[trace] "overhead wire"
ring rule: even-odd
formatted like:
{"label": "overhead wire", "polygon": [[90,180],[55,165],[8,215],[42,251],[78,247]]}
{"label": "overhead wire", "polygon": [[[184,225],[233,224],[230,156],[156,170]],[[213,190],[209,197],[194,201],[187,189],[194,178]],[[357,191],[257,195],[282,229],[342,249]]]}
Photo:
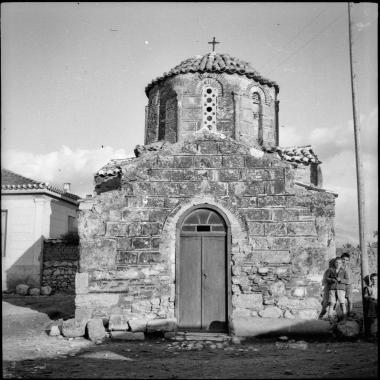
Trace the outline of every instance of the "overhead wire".
{"label": "overhead wire", "polygon": [[325,27],[319,32],[310,39],[303,45],[298,49],[283,60],[274,68],[268,72],[271,73],[273,72],[289,59],[292,57],[304,48],[310,43],[314,40],[321,34],[329,28],[334,24],[341,18],[344,16],[342,15],[341,15],[337,17],[332,21]]}
{"label": "overhead wire", "polygon": [[[326,10],[326,8],[324,8],[310,21],[312,22],[307,22],[302,28],[301,30],[296,33],[296,35],[289,39],[287,43],[281,48],[283,50],[291,44],[303,31],[315,23],[315,22]],[[272,58],[267,64],[268,66],[273,62],[275,58]]]}

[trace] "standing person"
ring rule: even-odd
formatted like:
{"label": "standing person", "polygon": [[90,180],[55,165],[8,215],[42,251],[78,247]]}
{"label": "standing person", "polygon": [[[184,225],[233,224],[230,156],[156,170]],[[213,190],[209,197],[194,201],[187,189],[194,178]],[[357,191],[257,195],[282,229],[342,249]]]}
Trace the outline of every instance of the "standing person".
{"label": "standing person", "polygon": [[329,303],[329,289],[330,291],[329,285],[327,281],[327,277],[330,268],[334,268],[334,266],[335,258],[329,261],[329,265],[325,272],[324,273],[322,281],[323,290],[322,297],[322,309],[319,315],[319,319],[326,319],[325,315],[327,311]]}
{"label": "standing person", "polygon": [[349,282],[347,274],[343,267],[342,260],[340,257],[337,257],[334,262],[334,267],[329,269],[326,278],[326,280],[329,285],[329,300],[328,315],[331,321],[333,317],[333,311],[337,301],[339,301],[342,309],[343,319],[345,319],[347,315],[346,302],[345,298],[346,288],[347,283]]}
{"label": "standing person", "polygon": [[347,315],[352,317],[353,315],[353,309],[352,290],[353,276],[350,267],[350,254],[346,252],[341,255],[343,266],[347,274],[349,283],[346,286],[346,290],[347,310]]}
{"label": "standing person", "polygon": [[377,273],[372,273],[369,278],[369,283],[364,289],[364,299],[366,303],[367,315],[367,326],[366,330],[367,334],[370,333],[373,335],[377,334],[377,300],[378,296],[377,279]]}

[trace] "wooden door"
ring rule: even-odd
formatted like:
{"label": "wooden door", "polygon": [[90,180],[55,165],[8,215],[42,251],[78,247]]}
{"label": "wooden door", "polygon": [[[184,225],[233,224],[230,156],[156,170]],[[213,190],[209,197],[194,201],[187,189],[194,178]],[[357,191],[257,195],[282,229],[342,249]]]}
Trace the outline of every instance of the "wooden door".
{"label": "wooden door", "polygon": [[211,210],[205,209],[197,209],[187,217],[182,225],[181,230],[179,249],[179,267],[177,284],[178,306],[178,324],[181,329],[197,330],[226,331],[227,325],[226,257],[226,228],[224,222],[218,214]]}

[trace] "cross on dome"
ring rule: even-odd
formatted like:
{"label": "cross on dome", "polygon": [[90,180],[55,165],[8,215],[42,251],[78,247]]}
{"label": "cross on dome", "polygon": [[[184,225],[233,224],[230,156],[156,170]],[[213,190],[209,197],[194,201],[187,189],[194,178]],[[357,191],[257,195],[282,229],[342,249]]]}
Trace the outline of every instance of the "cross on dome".
{"label": "cross on dome", "polygon": [[208,43],[208,44],[212,44],[213,46],[213,53],[215,50],[215,45],[220,43],[221,42],[217,42],[215,39],[215,37],[213,37],[213,41],[209,42]]}

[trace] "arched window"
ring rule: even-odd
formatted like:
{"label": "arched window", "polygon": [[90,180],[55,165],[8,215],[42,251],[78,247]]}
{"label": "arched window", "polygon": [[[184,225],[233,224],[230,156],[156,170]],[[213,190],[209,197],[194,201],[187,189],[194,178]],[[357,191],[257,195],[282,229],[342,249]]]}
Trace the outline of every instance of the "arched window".
{"label": "arched window", "polygon": [[218,93],[216,88],[207,85],[203,87],[202,96],[202,127],[206,127],[210,130],[216,131],[216,123],[217,103],[217,99]]}
{"label": "arched window", "polygon": [[208,209],[196,209],[189,215],[185,219],[183,223],[181,228],[181,232],[226,232],[227,229],[225,223],[219,214],[212,210]]}
{"label": "arched window", "polygon": [[262,115],[262,100],[259,93],[255,91],[252,95],[253,107],[253,115],[254,125],[257,130],[258,141],[260,145],[261,144],[263,143],[263,136]]}

